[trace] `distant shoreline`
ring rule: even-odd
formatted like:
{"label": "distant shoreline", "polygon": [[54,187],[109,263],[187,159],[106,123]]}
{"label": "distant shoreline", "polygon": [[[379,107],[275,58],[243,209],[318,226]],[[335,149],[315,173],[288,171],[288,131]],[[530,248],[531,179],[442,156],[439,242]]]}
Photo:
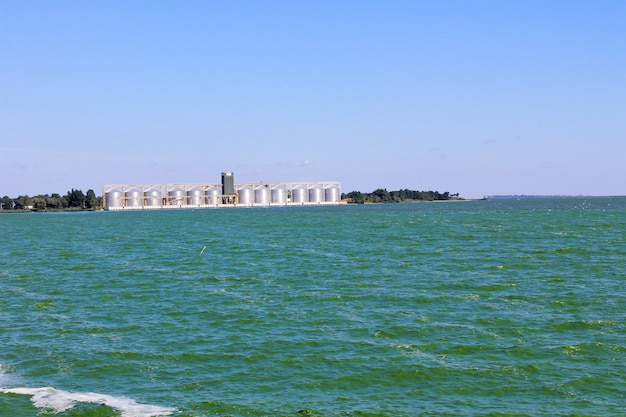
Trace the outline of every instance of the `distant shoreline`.
{"label": "distant shoreline", "polygon": [[482,199],[522,199],[559,198],[603,198],[624,197],[624,195],[493,195],[487,196]]}
{"label": "distant shoreline", "polygon": [[[608,195],[604,196],[596,195],[495,195],[491,196],[486,196],[482,198],[469,198],[457,197],[444,200],[417,200],[391,201],[372,202],[368,201],[361,203],[351,203],[344,199],[337,204],[342,205],[357,205],[362,204],[371,205],[413,203],[433,203],[456,202],[470,202],[496,200],[509,200],[532,199],[560,199],[583,198],[626,198],[626,195]],[[102,208],[81,208],[49,209],[39,209],[26,208],[22,209],[1,209],[0,214],[47,213],[77,213],[107,211]]]}

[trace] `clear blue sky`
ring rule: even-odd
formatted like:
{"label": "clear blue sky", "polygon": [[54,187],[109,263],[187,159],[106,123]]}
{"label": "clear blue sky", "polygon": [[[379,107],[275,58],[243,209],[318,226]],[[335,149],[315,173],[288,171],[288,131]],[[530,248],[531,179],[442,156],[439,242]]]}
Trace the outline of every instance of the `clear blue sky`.
{"label": "clear blue sky", "polygon": [[93,190],[100,196],[103,184],[219,182],[222,170],[234,171],[236,182],[279,181],[341,181],[343,191],[370,192],[377,188],[449,191],[469,198],[495,194],[626,195],[626,1],[415,1],[44,1],[0,0],[0,195],[65,194],[69,189]]}

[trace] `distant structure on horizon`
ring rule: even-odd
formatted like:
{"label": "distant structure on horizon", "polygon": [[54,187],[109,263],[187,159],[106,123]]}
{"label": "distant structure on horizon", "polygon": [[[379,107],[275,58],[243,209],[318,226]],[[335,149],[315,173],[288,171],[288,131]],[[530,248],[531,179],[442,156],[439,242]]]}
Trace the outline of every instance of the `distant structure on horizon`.
{"label": "distant structure on horizon", "polygon": [[171,184],[120,184],[104,185],[102,191],[104,209],[113,211],[118,210],[193,208],[246,207],[323,205],[341,204],[341,187],[339,182],[333,181],[274,183],[234,183],[234,172],[222,172],[221,179],[221,184],[211,183]]}

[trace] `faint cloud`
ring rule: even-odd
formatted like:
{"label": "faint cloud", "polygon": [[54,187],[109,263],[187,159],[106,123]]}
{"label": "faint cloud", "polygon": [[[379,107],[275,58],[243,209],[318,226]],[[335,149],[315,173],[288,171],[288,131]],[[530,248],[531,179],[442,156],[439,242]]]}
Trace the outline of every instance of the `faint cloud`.
{"label": "faint cloud", "polygon": [[102,154],[91,151],[71,150],[40,148],[20,148],[0,147],[0,151],[10,153],[29,155],[45,155],[57,157],[96,157]]}
{"label": "faint cloud", "polygon": [[268,166],[272,167],[283,168],[289,168],[304,167],[309,166],[312,164],[311,160],[307,159],[304,160],[300,162],[290,161],[279,161],[269,164]]}
{"label": "faint cloud", "polygon": [[240,171],[248,173],[253,171],[254,170],[252,166],[249,164],[245,163],[238,163],[240,164],[236,164],[236,167],[237,171]]}
{"label": "faint cloud", "polygon": [[9,169],[20,170],[28,170],[30,167],[31,166],[25,163],[20,163],[14,162],[8,165]]}
{"label": "faint cloud", "polygon": [[178,164],[164,164],[157,161],[153,161],[148,163],[144,167],[146,170],[154,172],[167,172],[169,173],[180,172],[181,170]]}
{"label": "faint cloud", "polygon": [[445,153],[441,152],[439,148],[437,147],[432,147],[428,149],[428,151],[429,153],[434,154],[435,157],[441,159],[445,159],[448,157]]}

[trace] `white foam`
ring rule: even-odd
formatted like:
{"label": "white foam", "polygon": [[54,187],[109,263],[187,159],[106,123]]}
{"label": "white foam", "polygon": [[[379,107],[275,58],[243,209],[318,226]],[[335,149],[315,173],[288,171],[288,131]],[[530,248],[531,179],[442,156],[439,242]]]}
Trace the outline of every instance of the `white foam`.
{"label": "white foam", "polygon": [[1,363],[0,366],[0,388],[6,385],[7,376],[6,375],[3,367]]}
{"label": "white foam", "polygon": [[81,402],[103,404],[116,409],[121,412],[122,417],[148,417],[167,416],[173,414],[176,409],[146,404],[140,404],[133,400],[126,398],[88,392],[86,393],[61,391],[51,387],[43,387],[41,388],[20,388],[0,389],[0,392],[15,394],[22,394],[32,396],[31,400],[36,407],[41,408],[53,409],[57,413],[70,409],[77,403]]}

